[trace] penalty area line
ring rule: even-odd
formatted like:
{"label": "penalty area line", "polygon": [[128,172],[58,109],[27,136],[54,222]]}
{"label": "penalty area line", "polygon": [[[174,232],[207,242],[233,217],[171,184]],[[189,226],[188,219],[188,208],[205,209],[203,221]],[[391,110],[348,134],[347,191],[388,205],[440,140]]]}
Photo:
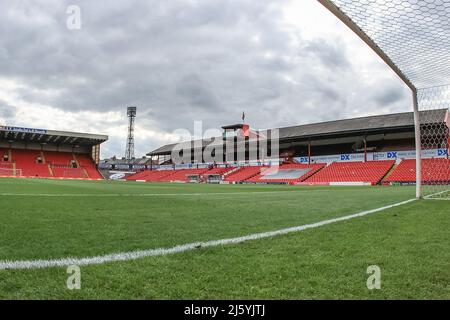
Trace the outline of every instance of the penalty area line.
{"label": "penalty area line", "polygon": [[98,194],[93,193],[79,194],[75,193],[71,194],[58,194],[28,193],[0,193],[0,197],[10,197],[14,196],[23,197],[146,197],[169,196],[206,196],[211,195],[215,196],[228,195],[242,195],[265,194],[297,194],[319,192],[330,192],[330,190],[318,190],[305,190],[283,191],[260,191],[238,192],[221,192],[189,193],[135,193],[137,194],[130,193]]}
{"label": "penalty area line", "polygon": [[169,248],[162,248],[125,252],[91,257],[79,258],[69,257],[65,258],[44,260],[0,261],[0,270],[33,269],[40,269],[56,267],[66,267],[72,265],[84,266],[89,265],[98,265],[112,262],[129,261],[135,260],[147,257],[162,256],[196,250],[203,248],[208,248],[242,243],[247,241],[263,239],[302,231],[340,222],[345,221],[379,212],[416,201],[417,199],[408,200],[378,208],[369,210],[354,214],[305,225],[293,227],[272,231],[252,234],[240,237],[184,244]]}

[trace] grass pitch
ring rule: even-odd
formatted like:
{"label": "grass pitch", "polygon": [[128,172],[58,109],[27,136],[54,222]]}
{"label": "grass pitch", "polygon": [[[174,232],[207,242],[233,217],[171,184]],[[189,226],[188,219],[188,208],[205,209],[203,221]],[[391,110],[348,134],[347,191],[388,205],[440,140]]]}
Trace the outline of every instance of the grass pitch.
{"label": "grass pitch", "polygon": [[[416,202],[371,215],[293,234],[235,245],[198,250],[171,255],[82,267],[82,289],[71,291],[66,288],[66,268],[54,268],[35,270],[0,270],[0,298],[7,299],[39,298],[90,299],[102,298],[147,299],[240,299],[244,299],[375,298],[450,298],[450,202],[429,200]],[[414,197],[414,189],[409,187],[311,187],[227,185],[149,184],[129,182],[101,182],[19,179],[0,179],[0,260],[55,259],[69,257],[85,257],[179,245],[188,243],[236,237],[322,221],[400,202]],[[379,265],[382,272],[382,290],[369,291],[366,286],[367,266]]]}

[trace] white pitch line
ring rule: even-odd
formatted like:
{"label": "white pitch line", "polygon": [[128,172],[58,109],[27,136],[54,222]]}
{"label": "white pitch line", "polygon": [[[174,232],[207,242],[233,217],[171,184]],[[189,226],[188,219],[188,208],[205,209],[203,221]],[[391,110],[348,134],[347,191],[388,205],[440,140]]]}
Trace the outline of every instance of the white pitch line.
{"label": "white pitch line", "polygon": [[44,260],[0,261],[0,270],[23,269],[37,269],[57,267],[66,267],[72,265],[84,266],[87,265],[97,265],[111,262],[135,260],[146,257],[161,256],[189,251],[203,248],[214,247],[232,244],[237,244],[252,240],[256,240],[273,237],[320,227],[326,225],[348,220],[364,216],[407,204],[417,200],[418,199],[411,199],[406,201],[401,202],[375,209],[364,211],[359,213],[305,225],[287,228],[269,232],[257,233],[240,237],[185,244],[169,248],[162,248],[136,251],[119,253],[99,256],[80,258],[67,257],[67,258]]}
{"label": "white pitch line", "polygon": [[71,194],[57,194],[29,193],[0,193],[0,197],[20,196],[27,197],[145,197],[168,196],[196,196],[219,195],[240,195],[263,194],[285,194],[294,193],[296,194],[301,193],[324,192],[330,192],[330,190],[295,190],[293,191],[263,191],[235,192],[197,193],[149,193],[137,194],[127,193],[119,194],[121,193],[111,194],[97,194],[93,193],[87,194],[79,194],[75,193]]}
{"label": "white pitch line", "polygon": [[429,200],[450,200],[449,198],[432,198],[435,196],[442,195],[440,194],[450,193],[450,190],[445,190],[441,192],[439,192],[425,196],[424,199]]}

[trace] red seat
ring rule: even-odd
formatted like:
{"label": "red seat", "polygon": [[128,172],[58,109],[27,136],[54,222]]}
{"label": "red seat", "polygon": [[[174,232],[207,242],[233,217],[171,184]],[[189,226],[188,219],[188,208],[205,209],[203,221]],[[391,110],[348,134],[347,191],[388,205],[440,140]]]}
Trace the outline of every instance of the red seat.
{"label": "red seat", "polygon": [[37,159],[42,156],[41,151],[37,150],[33,150],[11,149],[12,160],[16,165],[16,169],[20,169],[22,172],[22,176],[27,177],[52,177],[51,172],[49,169],[48,164],[42,163],[38,163]]}
{"label": "red seat", "polygon": [[58,166],[64,166],[71,167],[72,163],[72,161],[75,161],[73,154],[69,152],[62,152],[48,151],[44,151],[45,160],[47,164]]}
{"label": "red seat", "polygon": [[294,184],[305,180],[309,177],[313,175],[320,170],[325,167],[325,164],[303,164],[295,163],[291,164],[284,164],[277,167],[270,167],[265,170],[271,170],[275,169],[280,171],[289,169],[310,170],[298,178],[287,179],[289,178],[279,179],[270,179],[264,174],[268,171],[263,170],[255,176],[245,181],[252,182],[259,183],[257,182],[266,183],[285,183]]}
{"label": "red seat", "polygon": [[90,179],[103,179],[103,177],[98,170],[96,165],[90,156],[85,154],[76,154],[75,156],[80,167],[85,170],[85,171]]}
{"label": "red seat", "polygon": [[[163,179],[175,173],[177,171],[175,170],[146,170],[129,176],[125,179],[130,180],[141,180],[149,182],[153,182],[164,181]],[[171,180],[166,180],[169,181]]]}
{"label": "red seat", "polygon": [[[103,179],[90,155],[84,154],[78,154],[67,152],[61,152],[45,151],[44,153],[46,162],[49,163],[52,168],[54,177],[66,178],[89,179]],[[76,163],[78,167],[74,168],[72,163]]]}
{"label": "red seat", "polygon": [[[77,178],[82,179],[87,178],[98,179],[102,179],[101,175],[98,171],[95,164],[89,155],[75,155],[69,152],[44,151],[36,150],[12,149],[2,149],[0,153],[4,156],[5,154],[12,155],[7,167],[12,169],[16,169],[16,176],[20,174],[25,177],[36,177],[49,178],[53,177],[62,178]],[[0,168],[6,168],[5,161]],[[74,169],[74,162],[79,166]]]}
{"label": "red seat", "polygon": [[159,180],[162,181],[176,181],[187,182],[188,180],[188,176],[191,175],[200,175],[209,170],[207,169],[183,169],[179,170],[175,170],[173,174],[164,177]]}
{"label": "red seat", "polygon": [[269,167],[261,166],[256,166],[252,167],[242,167],[234,172],[230,174],[225,177],[225,181],[230,182],[243,182],[259,174],[260,174],[261,170],[267,169]]}
{"label": "red seat", "polygon": [[[422,159],[422,181],[427,182],[450,182],[450,159],[440,158],[434,159]],[[412,183],[416,181],[416,159],[409,159],[407,160],[402,160],[400,164],[396,167],[390,176],[386,179],[384,181],[388,183],[397,182],[410,182]]]}
{"label": "red seat", "polygon": [[209,170],[204,173],[204,174],[213,175],[223,175],[229,172],[230,171],[235,169],[235,167],[217,167],[215,168],[209,169]]}
{"label": "red seat", "polygon": [[362,182],[376,184],[380,182],[386,175],[396,162],[392,160],[393,161],[380,161],[358,162],[337,162],[333,163],[316,174],[307,179],[305,183],[318,184],[323,184],[337,182]]}

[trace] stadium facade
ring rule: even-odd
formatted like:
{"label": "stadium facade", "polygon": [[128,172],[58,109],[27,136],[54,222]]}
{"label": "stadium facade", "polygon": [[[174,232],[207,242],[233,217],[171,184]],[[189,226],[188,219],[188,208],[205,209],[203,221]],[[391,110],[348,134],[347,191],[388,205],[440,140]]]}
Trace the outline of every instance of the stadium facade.
{"label": "stadium facade", "polygon": [[[279,146],[281,159],[267,159],[267,164],[294,158],[300,163],[323,162],[328,163],[338,161],[356,161],[381,160],[391,158],[409,158],[411,153],[415,153],[414,117],[412,112],[366,117],[287,127],[275,129],[279,132]],[[170,164],[172,155],[178,144],[168,144],[146,154],[152,158],[160,158],[159,163]],[[445,109],[422,112],[425,119],[439,119],[434,125],[450,128],[449,111]],[[432,157],[445,156],[448,148],[448,138],[445,134],[435,140],[440,141],[432,148],[425,152],[425,156]],[[192,148],[191,152],[192,158],[191,164],[195,164],[194,155],[203,152],[205,148],[221,139],[206,139],[201,142],[201,150]],[[255,163],[262,164],[262,159],[248,159],[238,164]],[[235,164],[236,154],[232,159],[225,159],[224,163]],[[434,113],[432,117],[425,115],[429,113]],[[192,145],[197,144],[193,140]]]}
{"label": "stadium facade", "polygon": [[[128,180],[156,181],[208,181],[238,183],[345,184],[415,183],[415,137],[414,116],[411,112],[333,121],[273,129],[262,132],[249,130],[246,125],[225,126],[223,136],[209,139],[188,141],[178,144],[168,144],[148,153],[149,159],[145,169],[141,165],[136,168],[139,174],[128,176]],[[423,127],[440,129],[427,132],[437,142],[429,148],[422,150],[423,167],[440,166],[446,168],[450,165],[449,154],[449,144],[450,118],[448,109],[422,111],[421,118],[426,119],[436,119],[429,123],[423,123]],[[223,151],[222,161],[205,162],[205,153],[209,154],[211,149],[224,151],[230,139],[227,130],[240,131],[245,139],[239,140],[231,134],[231,142],[243,145],[245,157],[240,159],[238,153]],[[450,180],[449,172],[443,169],[441,174],[435,170],[428,170],[436,175],[428,177],[424,174],[425,182],[448,184]],[[271,137],[276,131],[278,152],[275,156],[260,150],[260,137],[265,136],[267,146],[275,143]],[[173,160],[181,150],[190,157],[182,156],[182,163]],[[257,148],[256,152],[252,152],[251,148]],[[232,150],[239,149],[236,144]],[[107,170],[108,164],[103,164]],[[133,170],[133,164],[128,168]],[[427,139],[426,133],[422,138]],[[246,130],[251,132],[245,135]]]}

